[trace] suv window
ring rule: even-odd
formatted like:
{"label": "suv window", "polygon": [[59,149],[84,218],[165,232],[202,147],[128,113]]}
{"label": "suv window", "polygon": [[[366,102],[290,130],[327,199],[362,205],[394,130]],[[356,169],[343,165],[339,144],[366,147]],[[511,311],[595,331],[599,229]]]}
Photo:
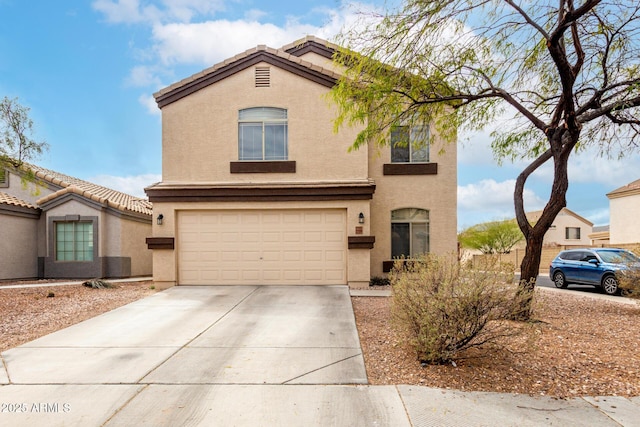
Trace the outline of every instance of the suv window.
{"label": "suv window", "polygon": [[560,254],[560,258],[564,260],[566,260],[577,261],[582,259],[582,252],[577,252],[571,251],[573,252],[565,252]]}

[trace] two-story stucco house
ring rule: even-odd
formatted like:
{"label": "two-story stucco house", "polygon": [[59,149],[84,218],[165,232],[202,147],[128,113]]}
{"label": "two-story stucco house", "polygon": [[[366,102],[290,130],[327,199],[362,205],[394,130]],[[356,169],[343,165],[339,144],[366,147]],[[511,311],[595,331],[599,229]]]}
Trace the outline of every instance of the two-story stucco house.
{"label": "two-story stucco house", "polygon": [[35,165],[24,163],[19,167],[0,168],[0,279],[63,278],[94,278],[98,277],[117,278],[148,275],[152,272],[152,256],[145,244],[145,239],[151,231],[152,209],[149,201]]}
{"label": "two-story stucco house", "polygon": [[348,153],[359,129],[345,127],[334,133],[335,108],[327,95],[340,76],[332,60],[335,46],[312,36],[278,49],[258,46],[159,91],[154,97],[162,113],[162,181],[146,189],[154,211],[153,236],[146,240],[153,252],[154,280],[159,288],[176,285],[290,284],[367,286],[370,278],[388,271],[394,258],[414,256],[424,252],[454,253],[456,249],[457,216],[456,212],[457,164],[456,144],[445,144],[428,124],[411,128],[399,126],[396,130],[412,139],[428,138],[430,144],[412,144],[383,149],[371,146]]}
{"label": "two-story stucco house", "polygon": [[640,242],[640,221],[638,220],[640,213],[640,178],[612,191],[606,195],[609,199],[610,213],[610,227],[609,232],[610,244],[614,245],[619,244],[632,244]]}

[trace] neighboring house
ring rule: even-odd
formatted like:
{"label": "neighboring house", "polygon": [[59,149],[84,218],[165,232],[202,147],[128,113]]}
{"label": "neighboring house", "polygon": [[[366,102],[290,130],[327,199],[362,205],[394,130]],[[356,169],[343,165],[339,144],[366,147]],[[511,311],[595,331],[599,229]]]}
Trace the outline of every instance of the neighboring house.
{"label": "neighboring house", "polygon": [[[543,246],[591,246],[591,241],[590,235],[593,233],[593,223],[572,211],[567,208],[563,208],[559,213],[544,237]],[[531,223],[535,223],[540,217],[543,211],[535,211],[526,214],[528,219]]]}
{"label": "neighboring house", "polygon": [[224,284],[348,284],[353,287],[367,286],[370,278],[388,271],[394,258],[427,252],[456,254],[456,216],[457,160],[455,144],[445,145],[429,126],[396,129],[411,138],[428,137],[432,145],[393,149],[370,146],[348,153],[359,129],[345,127],[334,133],[336,110],[327,96],[339,77],[337,67],[331,61],[335,46],[312,36],[282,48],[256,47],[168,87],[154,95],[162,114],[163,181],[146,189],[154,211],[153,237],[146,239],[154,257],[154,280],[157,286]]}
{"label": "neighboring house", "polygon": [[614,245],[621,244],[639,243],[640,241],[640,210],[640,178],[607,194],[609,199],[610,213],[610,244]]}
{"label": "neighboring house", "polygon": [[[0,248],[3,254],[0,263],[0,279],[47,278],[94,278],[98,277],[115,278],[149,275],[152,269],[152,256],[145,243],[145,237],[151,233],[152,208],[149,201],[33,165],[24,163],[21,167],[4,169],[0,174]],[[30,180],[23,179],[28,175],[32,176]]]}
{"label": "neighboring house", "polygon": [[610,225],[604,226],[594,226],[593,231],[588,237],[590,238],[592,246],[606,246],[610,244]]}

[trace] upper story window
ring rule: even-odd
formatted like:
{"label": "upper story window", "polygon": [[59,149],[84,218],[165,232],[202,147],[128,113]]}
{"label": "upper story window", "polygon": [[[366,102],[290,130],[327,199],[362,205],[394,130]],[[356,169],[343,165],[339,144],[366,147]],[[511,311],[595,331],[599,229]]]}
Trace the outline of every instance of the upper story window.
{"label": "upper story window", "polygon": [[287,109],[268,107],[258,107],[245,109],[239,111],[239,139],[238,144],[239,160],[244,161],[258,161],[263,160],[267,161],[288,160],[288,128]]}
{"label": "upper story window", "polygon": [[394,126],[391,131],[391,163],[424,163],[429,162],[429,126]]}
{"label": "upper story window", "polygon": [[429,252],[429,211],[415,208],[407,208],[391,211],[391,217],[392,251],[392,258],[412,258]]}

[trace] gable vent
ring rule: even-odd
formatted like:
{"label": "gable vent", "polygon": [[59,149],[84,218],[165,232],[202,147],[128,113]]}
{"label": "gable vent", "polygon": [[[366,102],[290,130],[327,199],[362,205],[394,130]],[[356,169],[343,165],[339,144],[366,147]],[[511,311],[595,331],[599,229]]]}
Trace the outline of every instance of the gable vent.
{"label": "gable vent", "polygon": [[255,87],[270,87],[270,67],[255,67]]}

